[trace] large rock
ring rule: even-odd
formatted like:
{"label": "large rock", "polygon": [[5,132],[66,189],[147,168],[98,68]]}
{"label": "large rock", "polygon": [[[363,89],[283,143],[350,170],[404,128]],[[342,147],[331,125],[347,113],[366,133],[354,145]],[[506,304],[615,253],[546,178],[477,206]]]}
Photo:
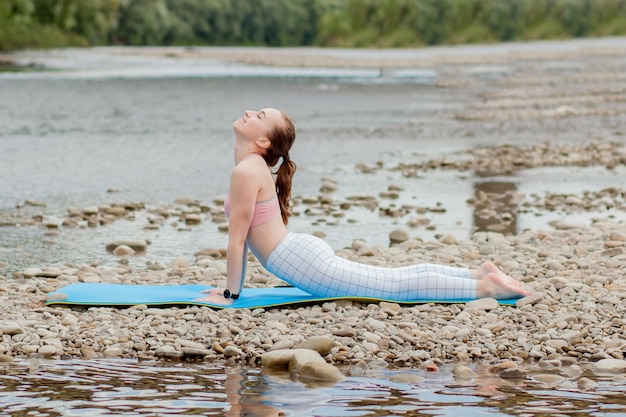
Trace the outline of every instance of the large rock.
{"label": "large rock", "polygon": [[346,377],[335,367],[325,362],[321,355],[316,351],[308,349],[284,349],[267,352],[262,356],[261,361],[263,366],[268,367],[288,369],[290,373],[306,379],[311,379],[334,382],[342,380]]}
{"label": "large rock", "polygon": [[292,373],[301,374],[301,369],[305,364],[312,363],[326,363],[319,353],[315,351],[307,349],[294,349],[294,354],[289,364],[289,371]]}
{"label": "large rock", "polygon": [[295,346],[295,349],[308,349],[316,351],[322,356],[326,356],[330,353],[333,346],[333,342],[332,339],[326,336],[314,336]]}
{"label": "large rock", "polygon": [[325,361],[318,352],[306,349],[294,349],[295,353],[289,365],[289,371],[301,377],[308,379],[313,379],[325,381],[339,381],[344,379],[343,374],[335,367],[325,362]]}
{"label": "large rock", "polygon": [[270,351],[262,355],[261,360],[262,366],[272,368],[278,368],[287,369],[295,353],[293,349],[283,349],[281,350],[276,350]]}
{"label": "large rock", "polygon": [[300,367],[299,376],[308,379],[313,379],[323,381],[336,382],[345,379],[343,375],[337,368],[332,365],[325,362],[307,362]]}

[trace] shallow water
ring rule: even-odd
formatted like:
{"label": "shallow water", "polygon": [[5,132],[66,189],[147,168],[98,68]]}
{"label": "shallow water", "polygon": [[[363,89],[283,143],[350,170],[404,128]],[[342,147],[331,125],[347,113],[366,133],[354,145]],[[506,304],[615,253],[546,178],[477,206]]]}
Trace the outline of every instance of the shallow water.
{"label": "shallow water", "polygon": [[[367,175],[356,169],[356,164],[393,166],[403,163],[442,158],[467,158],[464,152],[473,147],[509,143],[531,144],[549,140],[576,143],[594,138],[612,140],[616,122],[588,117],[586,129],[580,129],[575,121],[546,120],[505,124],[462,122],[453,116],[479,100],[486,87],[508,73],[527,72],[524,62],[495,65],[468,65],[456,71],[471,82],[472,88],[437,88],[438,69],[417,69],[380,75],[378,69],[264,67],[189,58],[172,58],[165,54],[151,56],[122,53],[122,48],[100,48],[20,53],[20,61],[38,63],[51,70],[0,74],[0,224],[15,224],[43,212],[46,221],[61,223],[68,208],[115,203],[143,202],[149,208],[172,204],[179,197],[191,198],[207,204],[227,192],[228,174],[232,164],[232,121],[246,109],[271,105],[289,111],[295,119],[300,135],[291,153],[299,168],[294,181],[294,196],[317,196],[324,177],[336,179],[339,188],[330,196],[339,202],[351,196],[377,196],[392,184],[404,188],[396,201],[381,200],[381,209],[407,205],[445,208],[429,215],[430,227],[410,230],[414,236],[426,240],[449,234],[465,240],[477,227],[474,210],[466,202],[484,180],[469,173],[432,171],[409,180],[386,168]],[[0,258],[14,269],[68,262],[117,262],[104,249],[105,244],[117,239],[148,239],[152,244],[148,252],[132,261],[141,266],[148,260],[168,261],[179,256],[188,256],[205,247],[225,248],[226,236],[209,221],[180,233],[176,225],[153,231],[144,230],[147,213],[139,213],[135,222],[122,221],[96,230],[48,230],[29,227],[0,227]],[[322,232],[336,250],[350,245],[356,237],[369,243],[387,245],[389,230],[406,226],[407,218],[382,217],[377,209],[352,208],[341,218],[329,220],[305,216],[294,217],[291,229],[302,232]],[[610,170],[590,167],[533,170],[503,179],[525,194],[592,189],[621,185],[622,169]],[[546,227],[548,220],[564,213],[520,213],[515,231]],[[342,51],[347,57],[356,55],[381,58],[433,52],[425,51]],[[436,49],[441,54],[500,53],[495,47]],[[574,220],[588,223],[593,217],[613,216],[624,219],[624,212],[573,214]],[[570,61],[565,69],[577,74],[581,67],[599,65],[583,59]],[[16,209],[28,199],[44,203],[46,207]],[[553,71],[549,61],[537,63],[538,71]],[[539,44],[537,50],[557,48],[559,44]]]}
{"label": "shallow water", "polygon": [[623,381],[609,377],[595,377],[598,386],[589,391],[580,391],[570,379],[565,376],[558,384],[542,382],[531,377],[524,380],[504,380],[491,376],[478,366],[472,366],[479,376],[470,380],[456,381],[445,367],[438,372],[396,369],[344,370],[348,375],[347,380],[331,385],[318,384],[291,379],[288,372],[241,368],[229,368],[201,363],[139,362],[132,360],[68,360],[52,361],[33,359],[27,361],[0,365],[0,406],[2,415],[65,416],[151,415],[264,416],[393,416],[409,415],[468,416],[500,415],[523,416],[617,416],[626,414],[626,401],[623,397]]}

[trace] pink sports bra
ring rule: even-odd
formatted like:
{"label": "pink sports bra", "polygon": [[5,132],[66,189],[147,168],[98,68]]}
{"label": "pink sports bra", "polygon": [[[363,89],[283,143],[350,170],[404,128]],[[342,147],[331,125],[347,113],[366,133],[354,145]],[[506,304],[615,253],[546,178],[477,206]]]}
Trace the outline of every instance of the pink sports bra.
{"label": "pink sports bra", "polygon": [[[272,199],[256,203],[254,212],[250,227],[252,228],[271,221],[281,216],[280,206],[276,195]],[[227,217],[230,217],[230,192],[226,197],[224,203],[224,210]]]}

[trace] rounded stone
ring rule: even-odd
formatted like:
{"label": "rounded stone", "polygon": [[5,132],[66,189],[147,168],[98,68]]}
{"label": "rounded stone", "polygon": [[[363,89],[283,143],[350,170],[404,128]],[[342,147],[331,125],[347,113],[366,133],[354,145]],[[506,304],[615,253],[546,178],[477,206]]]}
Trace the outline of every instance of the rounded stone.
{"label": "rounded stone", "polygon": [[402,228],[398,228],[398,229],[393,230],[389,235],[390,242],[393,244],[401,243],[406,241],[410,239],[410,234],[407,229]]}
{"label": "rounded stone", "polygon": [[123,257],[135,255],[135,251],[130,247],[126,245],[119,245],[121,246],[117,246],[113,251],[113,254],[119,257]]}
{"label": "rounded stone", "polygon": [[618,359],[602,359],[595,363],[593,367],[594,372],[601,373],[626,373],[626,360]]}
{"label": "rounded stone", "polygon": [[322,336],[314,336],[299,344],[294,347],[296,349],[308,349],[316,351],[322,356],[328,355],[331,351],[333,346],[333,342],[330,337]]}

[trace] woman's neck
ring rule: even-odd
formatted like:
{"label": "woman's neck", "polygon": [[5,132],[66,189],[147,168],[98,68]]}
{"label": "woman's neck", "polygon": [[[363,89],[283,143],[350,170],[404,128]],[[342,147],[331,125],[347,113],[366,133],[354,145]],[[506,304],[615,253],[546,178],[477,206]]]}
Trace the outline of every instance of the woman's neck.
{"label": "woman's neck", "polygon": [[255,155],[257,155],[261,157],[264,157],[254,149],[250,149],[243,147],[245,148],[241,149],[235,148],[234,156],[235,158],[235,164],[237,164],[243,160]]}
{"label": "woman's neck", "polygon": [[237,164],[246,158],[252,155],[258,155],[263,157],[261,151],[253,142],[242,136],[236,135],[235,142],[234,152],[235,164]]}

